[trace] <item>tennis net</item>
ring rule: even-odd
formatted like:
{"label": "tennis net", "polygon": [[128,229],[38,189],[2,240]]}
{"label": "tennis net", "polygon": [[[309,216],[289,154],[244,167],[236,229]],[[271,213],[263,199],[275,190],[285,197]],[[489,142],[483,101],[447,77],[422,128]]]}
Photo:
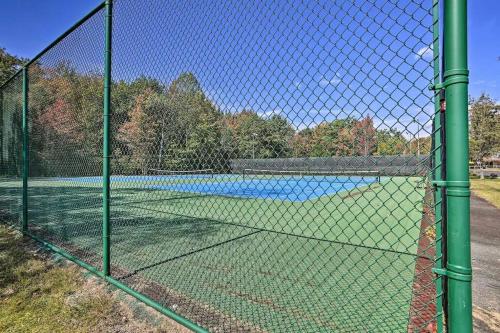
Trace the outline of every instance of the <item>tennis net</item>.
{"label": "tennis net", "polygon": [[174,170],[152,169],[148,169],[149,175],[158,176],[172,177],[181,178],[214,178],[214,169],[185,170]]}

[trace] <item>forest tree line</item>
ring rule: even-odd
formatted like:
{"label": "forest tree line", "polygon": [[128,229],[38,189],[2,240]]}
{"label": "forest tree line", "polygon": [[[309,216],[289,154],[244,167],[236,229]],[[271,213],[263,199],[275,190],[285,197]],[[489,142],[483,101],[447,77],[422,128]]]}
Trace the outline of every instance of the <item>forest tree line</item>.
{"label": "forest tree line", "polygon": [[[124,81],[114,82],[112,88],[111,144],[113,172],[127,174],[148,174],[153,169],[180,170],[213,169],[228,172],[230,160],[238,158],[251,159],[269,158],[428,154],[431,145],[429,136],[409,141],[398,129],[377,129],[371,116],[360,118],[348,117],[322,122],[314,126],[299,130],[282,114],[263,115],[249,108],[233,113],[223,112],[204,92],[197,78],[191,73],[184,73],[168,85],[147,77],[140,77],[130,82]],[[102,110],[103,84],[101,75],[93,74],[82,75],[66,64],[61,64],[54,68],[31,67],[29,93],[30,160],[35,173],[45,175],[61,173],[78,175],[99,174],[101,167],[103,135],[102,124]]]}
{"label": "forest tree line", "polygon": [[[157,80],[141,76],[132,82],[120,81],[112,85],[111,143],[114,172],[147,174],[152,169],[182,170],[207,169],[223,170],[228,168],[230,158],[273,158],[421,154],[430,153],[430,138],[409,141],[396,129],[377,129],[371,117],[356,119],[351,117],[322,122],[313,127],[298,131],[288,119],[280,114],[264,116],[249,108],[235,113],[224,113],[207,97],[196,77],[191,73],[183,73],[169,85],[164,85]],[[74,173],[90,173],[102,153],[102,78],[98,75],[82,75],[67,65],[62,64],[54,68],[42,70],[36,67],[30,71],[30,110],[32,157],[39,167],[46,169],[58,165],[75,168]]]}
{"label": "forest tree line", "polygon": [[[113,167],[124,172],[144,172],[148,167],[174,169],[212,167],[216,161],[219,167],[226,167],[229,158],[316,157],[354,155],[407,155],[429,154],[431,144],[429,136],[409,140],[397,129],[380,129],[374,126],[372,118],[345,118],[323,123],[297,131],[288,119],[279,114],[265,117],[250,108],[236,113],[223,113],[204,93],[194,74],[184,73],[167,87],[156,80],[142,77],[130,82],[114,82],[112,89],[112,127]],[[102,75],[83,75],[65,64],[43,70],[34,64],[30,68],[30,124],[32,165],[48,170],[51,163],[70,166],[92,174],[91,169],[100,169],[102,144]],[[478,98],[470,98],[470,159],[477,163],[500,152],[500,105],[485,93]],[[0,47],[0,81],[3,82],[17,71],[26,60],[10,54]],[[11,132],[2,133],[2,159],[9,159],[15,165],[19,165],[18,160],[12,154],[20,148],[20,133]],[[4,106],[9,103],[19,103],[21,99],[11,94],[22,89],[18,87],[3,95]],[[20,116],[3,115],[3,121],[14,120],[13,129],[20,127]],[[2,112],[20,112],[21,104],[14,107],[4,108]]]}

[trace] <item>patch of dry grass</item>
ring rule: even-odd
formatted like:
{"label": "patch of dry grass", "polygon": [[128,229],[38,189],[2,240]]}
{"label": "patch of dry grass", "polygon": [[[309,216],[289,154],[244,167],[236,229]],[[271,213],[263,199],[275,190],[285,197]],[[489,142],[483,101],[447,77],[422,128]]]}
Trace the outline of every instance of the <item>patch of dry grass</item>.
{"label": "patch of dry grass", "polygon": [[500,179],[471,179],[471,188],[474,193],[480,197],[486,200],[498,208],[500,208]]}
{"label": "patch of dry grass", "polygon": [[112,333],[123,332],[188,332],[188,330],[140,303],[115,288],[113,292],[110,287],[96,277],[85,276],[84,271],[77,266],[65,260],[54,260],[49,253],[41,249],[33,241],[25,239],[17,232],[0,224],[0,332],[10,333],[31,332],[43,333],[72,332],[108,332]]}

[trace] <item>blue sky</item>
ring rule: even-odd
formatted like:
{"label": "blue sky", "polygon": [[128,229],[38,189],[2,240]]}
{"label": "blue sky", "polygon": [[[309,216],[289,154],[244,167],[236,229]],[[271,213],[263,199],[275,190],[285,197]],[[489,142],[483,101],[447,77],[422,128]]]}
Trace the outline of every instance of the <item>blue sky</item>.
{"label": "blue sky", "polygon": [[[308,127],[323,121],[353,115],[357,117],[374,114],[376,127],[401,129],[410,137],[430,134],[429,122],[432,109],[428,93],[422,91],[432,74],[429,66],[431,35],[418,24],[418,19],[425,19],[425,11],[416,6],[408,5],[401,10],[383,0],[375,0],[373,7],[361,0],[355,0],[353,6],[334,5],[329,1],[309,2],[298,10],[308,14],[303,17],[291,15],[282,1],[278,0],[271,5],[259,5],[255,2],[227,1],[219,3],[201,1],[200,5],[187,8],[184,1],[172,1],[170,6],[161,6],[159,2],[128,2],[115,6],[115,24],[113,74],[115,79],[132,80],[141,75],[152,76],[168,84],[185,70],[194,72],[208,95],[223,111],[234,112],[250,107],[263,115],[279,114],[286,115],[298,129]],[[48,1],[20,0],[3,2],[0,17],[0,45],[15,55],[31,58],[100,2],[94,0]],[[480,7],[477,1],[469,1],[469,42],[470,94],[477,97],[483,90],[500,101],[500,43],[494,43],[494,36],[500,33],[500,2],[496,0],[482,0]],[[65,57],[82,72],[103,70],[100,50],[102,19],[98,18],[66,40],[65,44],[45,56],[45,66],[53,65]],[[231,15],[235,8],[246,15]],[[377,44],[372,44],[369,38],[375,35]],[[398,23],[397,27],[391,26],[391,20]],[[422,6],[428,9],[430,0]],[[403,24],[407,30],[400,31]]]}
{"label": "blue sky", "polygon": [[469,0],[469,69],[471,70],[469,91],[472,96],[477,96],[482,92],[487,92],[498,101],[500,101],[500,42],[498,42],[500,35],[500,5],[500,1],[496,0],[483,0],[479,1]]}

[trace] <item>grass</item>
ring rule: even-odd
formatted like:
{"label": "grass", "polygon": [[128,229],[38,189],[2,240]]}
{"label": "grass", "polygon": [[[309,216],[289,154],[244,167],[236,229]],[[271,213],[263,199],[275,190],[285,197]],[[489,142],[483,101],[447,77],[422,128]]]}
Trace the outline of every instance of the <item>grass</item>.
{"label": "grass", "polygon": [[157,328],[136,318],[136,314],[130,311],[127,303],[117,301],[118,293],[113,293],[94,278],[86,277],[77,266],[62,260],[53,260],[48,254],[41,250],[32,242],[22,238],[19,233],[0,224],[0,331],[8,333],[31,332],[43,333],[47,332],[118,332],[122,331],[133,332],[174,332],[174,326],[168,327],[167,323],[161,321]]}
{"label": "grass", "polygon": [[[424,191],[419,178],[394,177],[375,185],[300,202],[228,197],[151,189],[152,182],[117,182],[112,184],[112,261],[115,277],[132,274],[126,283],[190,318],[207,319],[210,310],[214,319],[203,324],[213,328],[238,320],[236,327],[255,327],[270,331],[292,325],[294,330],[319,332],[332,330],[399,331],[406,329],[411,298],[418,238],[422,216]],[[31,180],[29,194],[31,225],[35,233],[43,231],[55,242],[87,261],[100,268],[101,246],[101,183],[66,181]],[[0,194],[15,201],[18,187],[4,183]]]}
{"label": "grass", "polygon": [[500,179],[471,179],[471,188],[474,193],[480,197],[486,200],[490,203],[500,209]]}

